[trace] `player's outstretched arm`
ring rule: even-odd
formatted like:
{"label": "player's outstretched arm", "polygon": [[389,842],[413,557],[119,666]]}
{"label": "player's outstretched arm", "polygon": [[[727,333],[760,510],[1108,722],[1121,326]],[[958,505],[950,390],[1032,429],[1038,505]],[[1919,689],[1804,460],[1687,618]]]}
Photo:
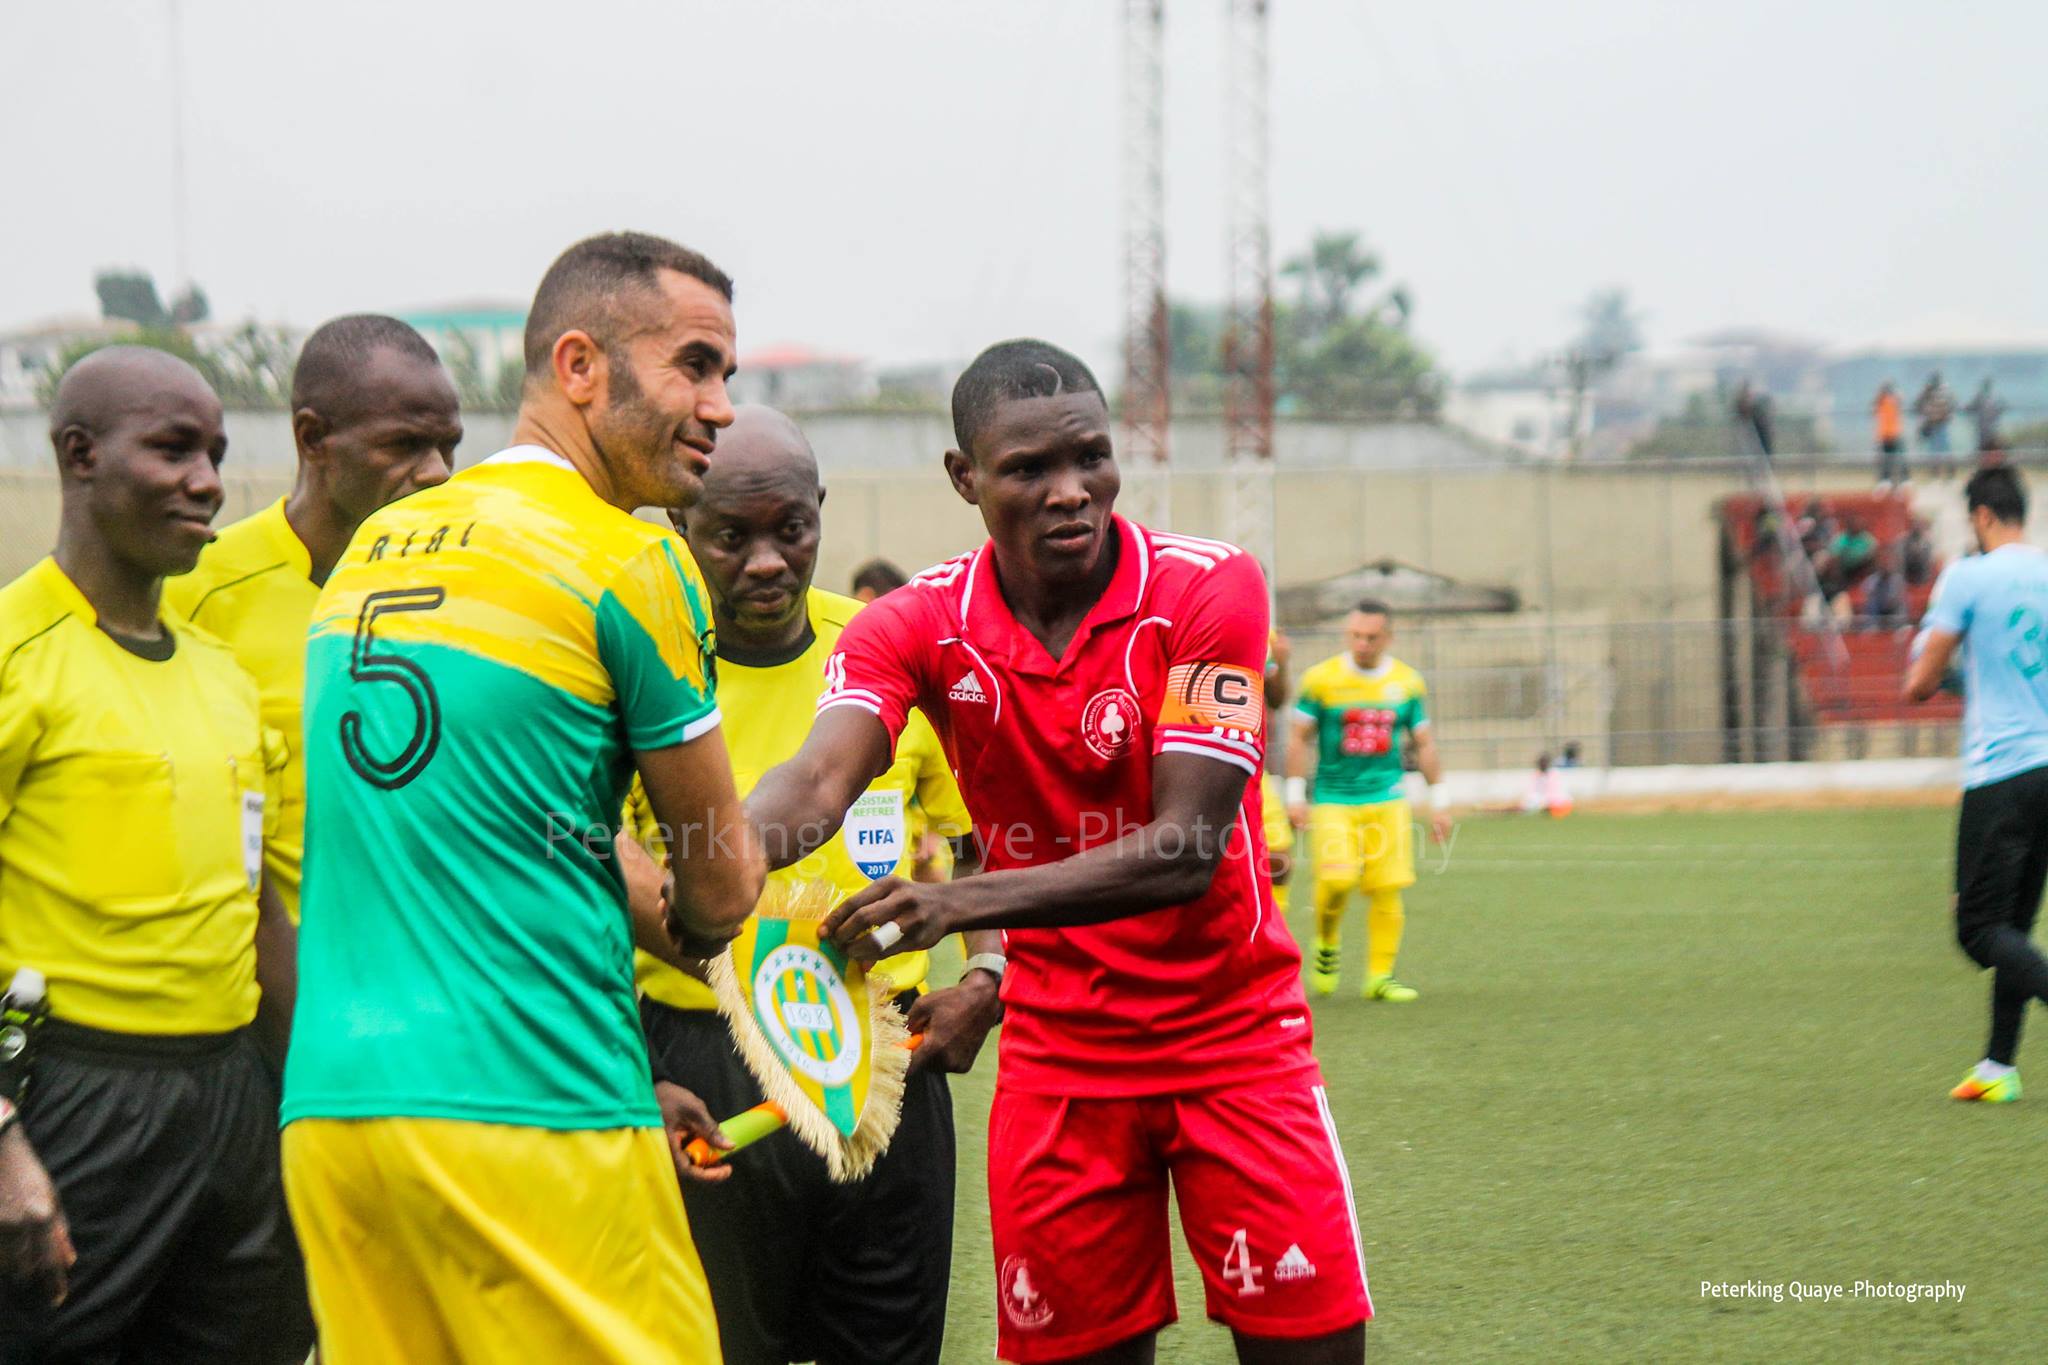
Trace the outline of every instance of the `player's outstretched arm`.
{"label": "player's outstretched arm", "polygon": [[766,875],[759,836],[740,807],[721,731],[714,729],[682,743],[635,753],[635,761],[657,822],[666,833],[673,887],[667,909],[668,930],[685,956],[713,957],[736,934],[756,904]]}
{"label": "player's outstretched arm", "polygon": [[[1195,900],[1207,891],[1229,847],[1242,809],[1248,774],[1230,762],[1192,754],[1161,752],[1153,758],[1154,819],[1114,841],[1054,863],[990,873],[943,885],[911,883],[892,878],[875,882],[829,914],[822,930],[862,960],[931,946],[952,931],[1072,926],[1103,922]],[[883,923],[894,923],[902,936],[877,946],[870,932]]]}
{"label": "player's outstretched arm", "polygon": [[853,801],[887,770],[893,753],[889,732],[880,719],[860,707],[840,706],[820,711],[799,753],[763,776],[746,799],[745,811],[759,830],[770,868],[780,868],[801,860],[834,836]]}

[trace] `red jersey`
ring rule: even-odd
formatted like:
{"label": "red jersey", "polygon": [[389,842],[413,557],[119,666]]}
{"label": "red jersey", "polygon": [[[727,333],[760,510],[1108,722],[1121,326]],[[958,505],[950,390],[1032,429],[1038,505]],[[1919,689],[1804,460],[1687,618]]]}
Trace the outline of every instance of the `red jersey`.
{"label": "red jersey", "polygon": [[879,716],[894,739],[914,706],[935,723],[969,809],[989,872],[1054,862],[1113,840],[1153,820],[1153,755],[1163,752],[1197,753],[1243,769],[1246,787],[1213,882],[1195,901],[1095,925],[1009,931],[1000,1084],[1028,1094],[1134,1097],[1294,1076],[1314,1067],[1298,949],[1274,906],[1266,871],[1260,795],[1269,610],[1263,573],[1252,556],[1220,542],[1154,532],[1117,516],[1119,559],[1113,580],[1058,661],[1015,619],[1002,595],[990,546],[933,567],[856,615],[838,643],[818,709],[852,705]]}

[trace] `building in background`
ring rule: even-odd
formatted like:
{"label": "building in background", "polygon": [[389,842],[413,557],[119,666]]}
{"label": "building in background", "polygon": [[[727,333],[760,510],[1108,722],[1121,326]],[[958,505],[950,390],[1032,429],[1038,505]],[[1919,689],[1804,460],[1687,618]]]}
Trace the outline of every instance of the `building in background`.
{"label": "building in background", "polygon": [[38,320],[0,332],[0,412],[39,412],[47,378],[56,371],[67,351],[84,341],[111,343],[136,332],[136,324],[82,314]]}
{"label": "building in background", "polygon": [[[1938,325],[1902,330],[1832,352],[1823,370],[1838,446],[1862,451],[1870,445],[1870,406],[1880,385],[1889,379],[1905,395],[1908,406],[1932,373],[1938,372],[1959,403],[1967,403],[1987,378],[2005,407],[2002,430],[2026,444],[2042,444],[2025,430],[2048,423],[2048,334],[2001,333],[1991,328]],[[1974,436],[1967,413],[1957,413],[1954,447],[1967,456]],[[1908,448],[1917,448],[1916,422],[1907,413]]]}
{"label": "building in background", "polygon": [[[1574,446],[1574,402],[1569,386],[1555,367],[1534,365],[1491,370],[1474,374],[1453,385],[1445,396],[1442,420],[1492,445],[1536,459],[1553,460],[1568,458]],[[1580,407],[1578,436],[1584,437],[1590,430],[1591,404]]]}
{"label": "building in background", "polygon": [[876,397],[878,384],[865,359],[823,352],[804,345],[785,343],[743,353],[731,389],[735,401],[763,404],[787,411],[815,411],[863,405]]}
{"label": "building in background", "polygon": [[467,405],[474,406],[480,397],[510,398],[509,406],[516,407],[516,394],[525,369],[523,349],[526,307],[523,302],[475,297],[401,310],[393,314],[419,331],[435,349],[455,379]]}

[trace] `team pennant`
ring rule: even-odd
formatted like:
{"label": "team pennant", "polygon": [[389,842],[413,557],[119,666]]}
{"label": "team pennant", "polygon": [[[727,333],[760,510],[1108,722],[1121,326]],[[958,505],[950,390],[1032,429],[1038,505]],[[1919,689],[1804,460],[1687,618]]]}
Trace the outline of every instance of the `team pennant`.
{"label": "team pennant", "polygon": [[743,1060],[768,1099],[782,1105],[792,1131],[825,1160],[831,1179],[844,1183],[861,1179],[887,1149],[898,1124],[909,1057],[903,1018],[891,1002],[893,992],[886,976],[872,975],[818,932],[821,921],[842,896],[829,882],[792,882],[771,879],[756,912],[727,953],[711,963],[709,980]]}

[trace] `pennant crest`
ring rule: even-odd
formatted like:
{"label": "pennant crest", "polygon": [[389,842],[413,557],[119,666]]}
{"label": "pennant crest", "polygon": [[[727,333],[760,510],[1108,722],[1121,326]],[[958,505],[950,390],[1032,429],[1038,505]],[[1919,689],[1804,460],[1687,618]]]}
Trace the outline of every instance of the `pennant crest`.
{"label": "pennant crest", "polygon": [[724,956],[712,962],[711,983],[743,1059],[769,1099],[779,1102],[790,1116],[790,1129],[826,1161],[831,1178],[844,1183],[860,1179],[886,1150],[897,1126],[909,1056],[902,1017],[892,1002],[887,976],[872,976],[817,931],[822,918],[842,896],[829,883],[771,880],[758,910]]}

